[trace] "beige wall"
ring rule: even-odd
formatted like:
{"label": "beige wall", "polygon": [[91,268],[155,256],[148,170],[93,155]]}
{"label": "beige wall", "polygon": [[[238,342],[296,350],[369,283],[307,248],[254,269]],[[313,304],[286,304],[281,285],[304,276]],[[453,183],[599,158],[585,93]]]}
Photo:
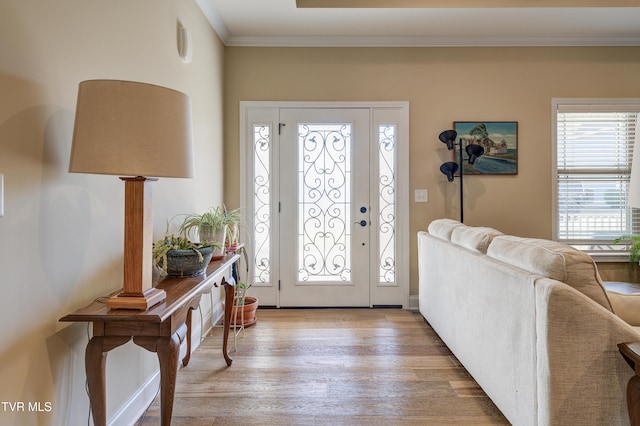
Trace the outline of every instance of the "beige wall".
{"label": "beige wall", "polygon": [[[124,186],[117,177],[67,174],[78,82],[86,79],[107,78],[142,81],[171,87],[191,95],[196,159],[196,179],[162,179],[154,184],[154,239],[163,235],[167,219],[178,213],[189,213],[222,203],[222,135],[223,47],[194,0],[123,0],[101,1],[71,0],[4,0],[0,2],[0,169],[5,181],[5,216],[0,218],[0,402],[51,402],[51,412],[12,412],[0,405],[0,424],[85,425],[89,408],[85,390],[84,351],[87,340],[87,324],[59,324],[58,318],[121,287]],[[110,419],[157,370],[156,356],[129,343],[111,353],[107,365],[108,413]],[[177,55],[176,31],[178,19],[191,31],[193,42],[193,62],[185,65]]]}
{"label": "beige wall", "polygon": [[[495,227],[506,233],[543,238],[551,238],[551,99],[571,97],[640,97],[640,47],[620,48],[252,48],[233,47],[225,49],[225,162],[232,165],[239,165],[239,102],[244,100],[321,101],[390,101],[410,101],[410,193],[413,200],[413,189],[429,189],[429,204],[410,203],[411,235],[425,228],[431,220],[442,217],[459,218],[458,183],[448,183],[439,170],[439,165],[451,155],[437,138],[440,132],[451,127],[453,121],[517,121],[519,125],[519,160],[517,176],[472,176],[465,178],[465,224]],[[239,175],[233,167],[226,175],[225,198],[228,205],[238,205]],[[411,237],[411,294],[417,294],[417,241]]]}
{"label": "beige wall", "polygon": [[[518,176],[469,177],[466,181],[465,215],[467,224],[494,226],[506,232],[542,237],[550,237],[550,103],[552,97],[640,97],[640,48],[376,49],[318,49],[223,48],[193,0],[150,0],[94,2],[83,0],[3,0],[0,4],[0,169],[5,181],[5,216],[0,218],[0,324],[0,402],[52,402],[51,413],[13,413],[0,407],[0,424],[85,424],[88,411],[83,360],[88,331],[84,324],[59,324],[59,317],[121,287],[123,216],[123,186],[117,178],[105,176],[70,175],[67,170],[77,86],[81,80],[96,78],[130,79],[163,85],[186,92],[192,97],[197,178],[193,180],[163,179],[154,185],[155,238],[164,232],[166,220],[177,214],[202,210],[225,200],[230,207],[238,206],[238,101],[243,100],[406,100],[411,102],[411,190],[424,187],[430,191],[429,204],[410,204],[412,236],[435,217],[457,217],[457,185],[446,183],[437,166],[450,155],[436,137],[455,120],[517,120],[520,127],[520,160]],[[158,369],[155,356],[129,344],[110,353],[107,366],[108,412],[111,418]],[[194,63],[184,65],[177,56],[175,36],[178,19],[193,33]],[[412,242],[411,294],[417,293],[416,248]],[[223,175],[223,123],[226,170]]]}

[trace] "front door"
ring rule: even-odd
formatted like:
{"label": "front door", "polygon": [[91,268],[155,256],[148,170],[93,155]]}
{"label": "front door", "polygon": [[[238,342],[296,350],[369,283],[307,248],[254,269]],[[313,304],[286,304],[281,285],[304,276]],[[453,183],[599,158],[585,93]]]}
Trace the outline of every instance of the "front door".
{"label": "front door", "polygon": [[261,306],[290,307],[359,306],[408,306],[409,297],[408,170],[408,104],[403,102],[381,102],[363,103],[241,102],[242,209],[246,224],[248,271],[246,278],[252,285],[249,294],[258,298]]}
{"label": "front door", "polygon": [[282,129],[280,138],[280,306],[369,306],[370,219],[369,182],[369,109],[282,109],[280,116]]}

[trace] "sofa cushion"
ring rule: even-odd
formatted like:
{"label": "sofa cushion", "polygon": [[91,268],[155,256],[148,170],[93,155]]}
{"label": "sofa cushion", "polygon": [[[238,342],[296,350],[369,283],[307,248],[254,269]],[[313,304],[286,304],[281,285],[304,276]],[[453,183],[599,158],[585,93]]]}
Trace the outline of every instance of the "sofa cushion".
{"label": "sofa cushion", "polygon": [[453,228],[451,236],[451,242],[471,250],[482,254],[486,254],[489,245],[495,236],[504,235],[500,232],[492,228],[484,227],[473,227],[462,225]]}
{"label": "sofa cushion", "polygon": [[441,239],[449,241],[451,240],[451,235],[454,229],[460,226],[464,226],[461,222],[451,219],[443,218],[441,219],[437,219],[433,221],[429,224],[428,229],[429,234]]}
{"label": "sofa cushion", "polygon": [[589,297],[607,309],[611,311],[612,309],[594,261],[589,255],[565,244],[549,240],[508,236],[495,236],[487,251],[488,256],[536,274],[551,278],[567,284]]}
{"label": "sofa cushion", "polygon": [[614,313],[619,317],[632,326],[640,326],[640,284],[625,282],[605,282],[603,284],[612,307]]}

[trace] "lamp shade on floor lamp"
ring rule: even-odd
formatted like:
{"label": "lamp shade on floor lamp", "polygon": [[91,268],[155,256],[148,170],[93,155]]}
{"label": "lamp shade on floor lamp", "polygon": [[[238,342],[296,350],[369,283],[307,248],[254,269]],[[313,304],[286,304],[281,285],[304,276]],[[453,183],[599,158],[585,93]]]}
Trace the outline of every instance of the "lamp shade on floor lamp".
{"label": "lamp shade on floor lamp", "polygon": [[123,291],[118,295],[109,299],[107,305],[112,308],[145,310],[165,299],[164,291],[152,287],[152,237],[153,223],[151,205],[151,182],[160,177],[191,178],[194,174],[191,111],[189,96],[165,87],[145,83],[115,80],[88,80],[80,83],[79,87],[69,169],[71,173],[105,174],[120,176],[125,183],[125,219]]}

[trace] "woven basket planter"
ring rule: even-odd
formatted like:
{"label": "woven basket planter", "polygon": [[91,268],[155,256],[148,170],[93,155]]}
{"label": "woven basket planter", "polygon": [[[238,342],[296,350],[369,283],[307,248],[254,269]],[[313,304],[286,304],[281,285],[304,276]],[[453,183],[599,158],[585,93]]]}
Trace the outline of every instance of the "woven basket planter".
{"label": "woven basket planter", "polygon": [[[194,249],[176,250],[169,250],[167,253],[167,275],[174,277],[184,277],[201,275],[211,260],[213,252],[213,247],[203,247],[198,249],[198,250],[202,256],[202,261]],[[159,266],[163,266],[161,261]]]}

